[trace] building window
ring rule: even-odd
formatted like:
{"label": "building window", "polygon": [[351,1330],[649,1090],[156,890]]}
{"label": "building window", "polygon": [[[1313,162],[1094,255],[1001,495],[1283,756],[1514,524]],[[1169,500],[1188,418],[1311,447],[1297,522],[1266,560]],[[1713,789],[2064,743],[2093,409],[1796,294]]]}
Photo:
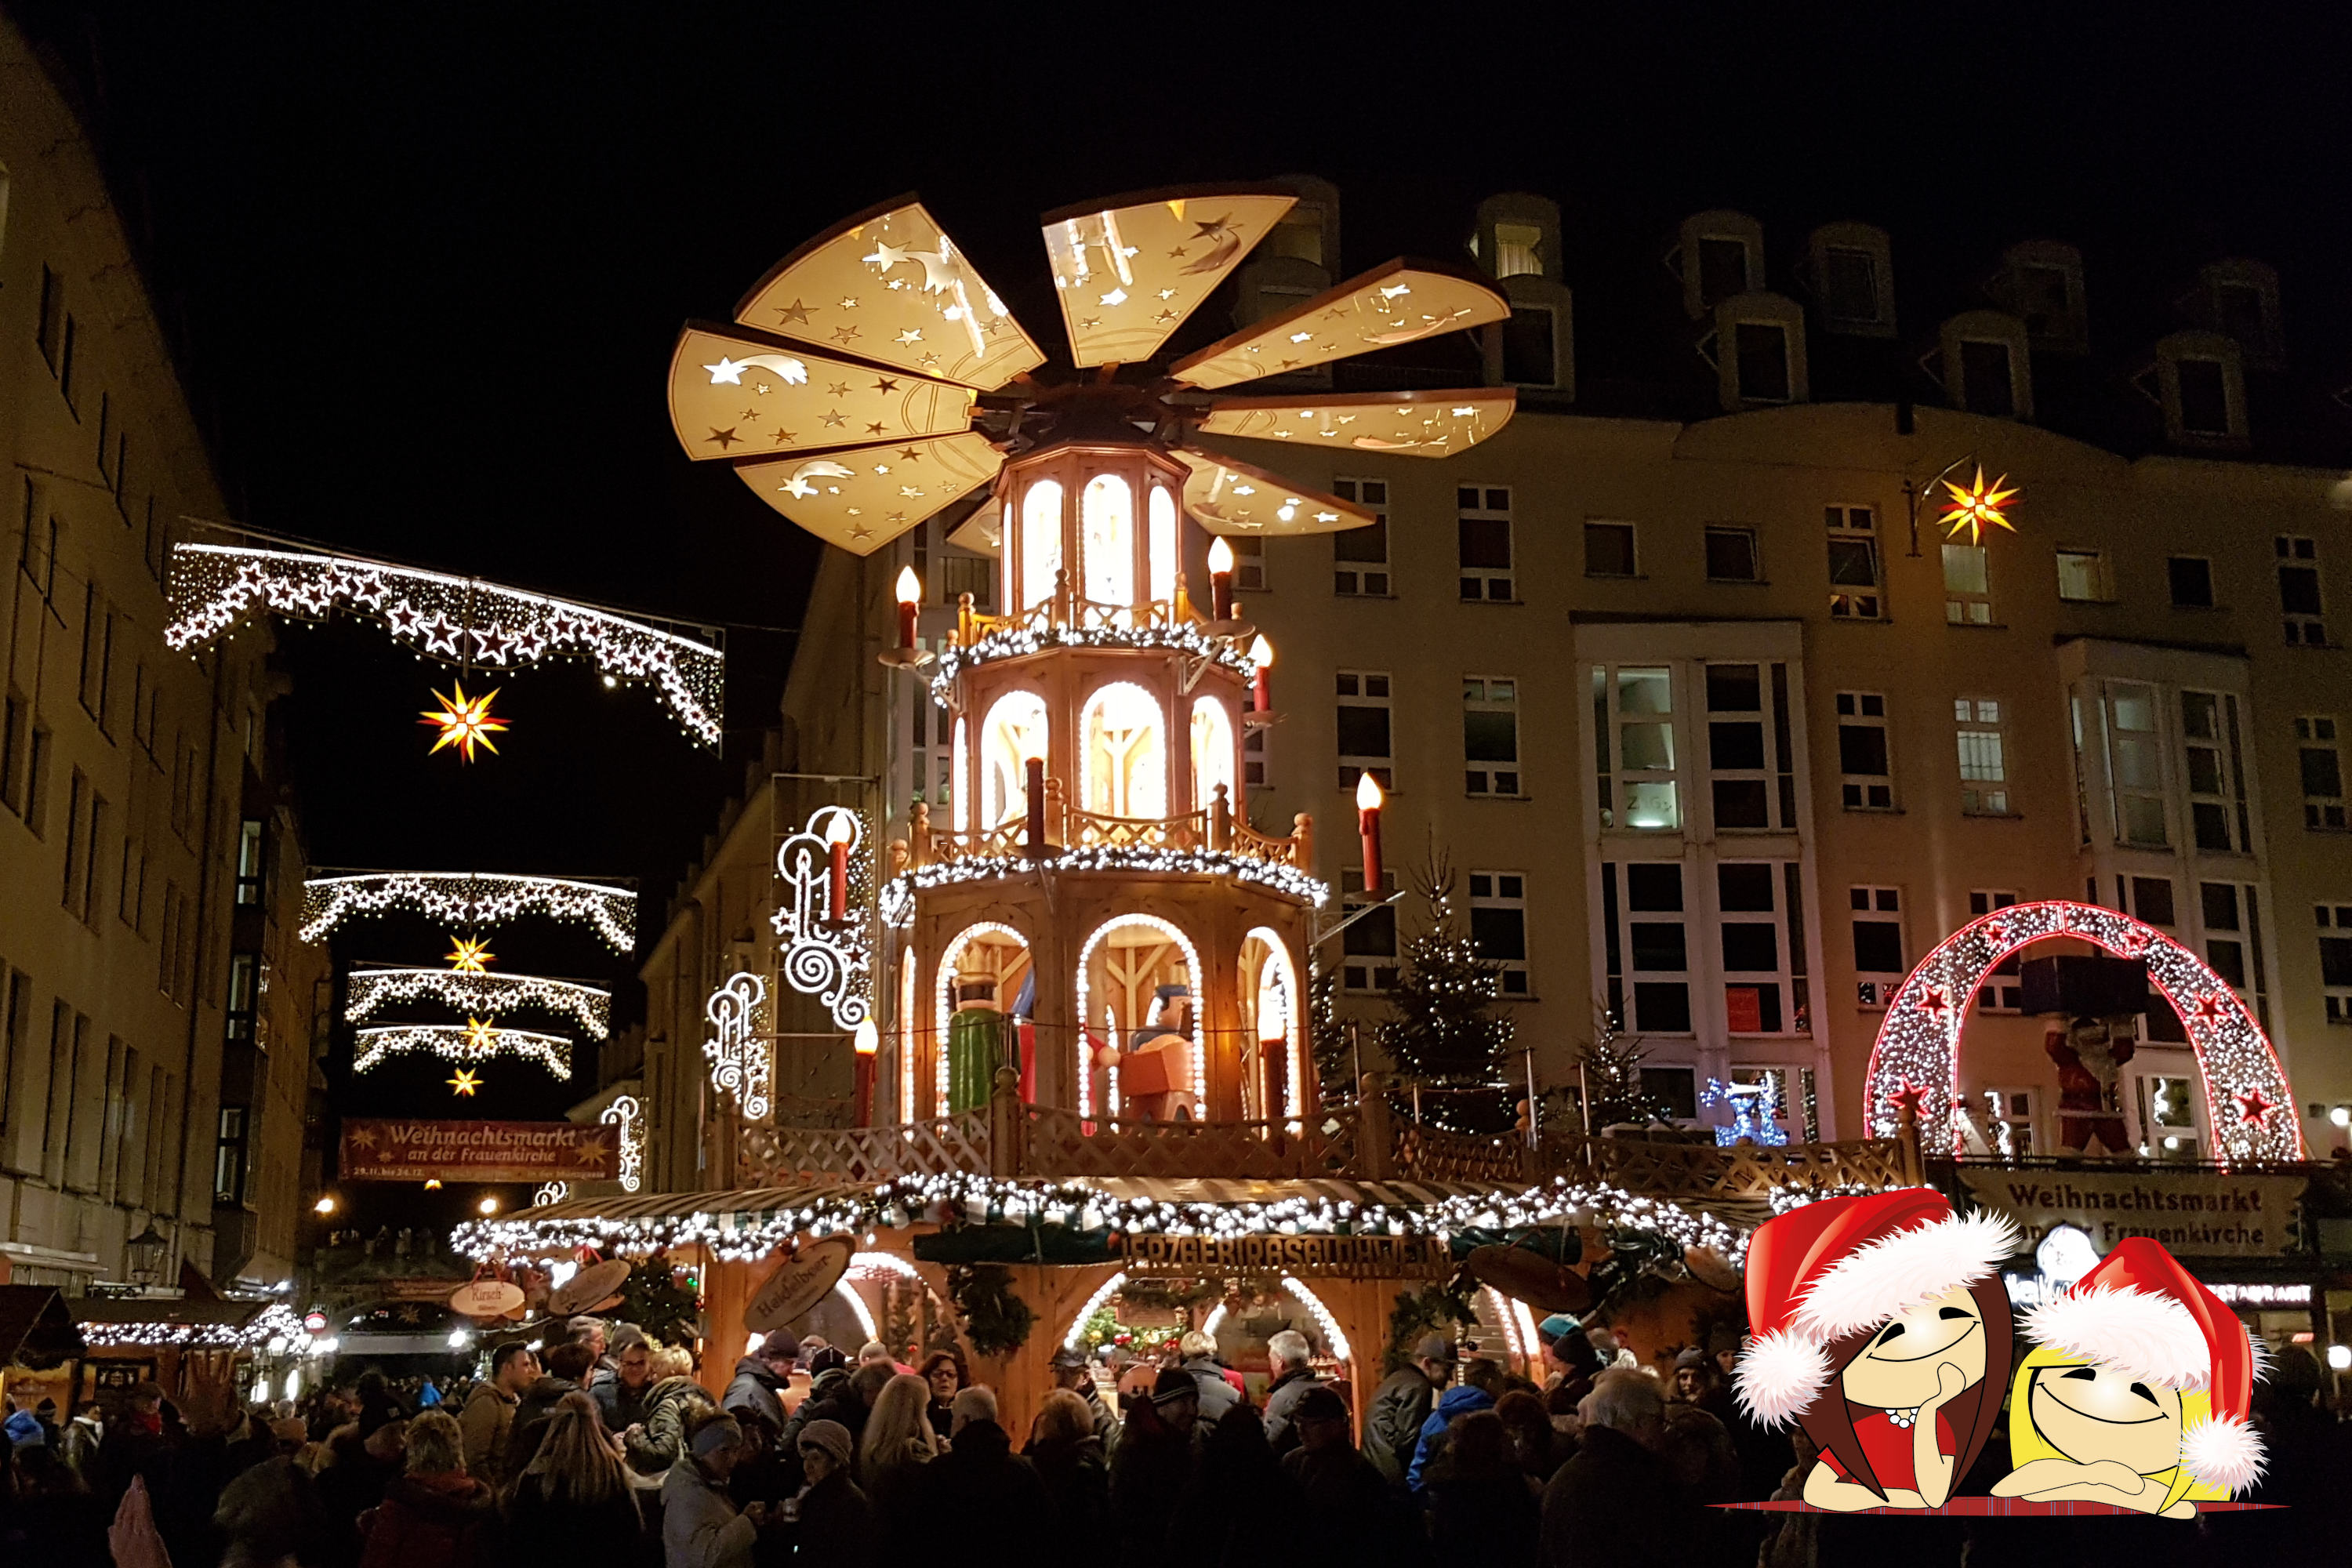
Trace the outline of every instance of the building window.
{"label": "building window", "polygon": [[1246,789],[1266,788],[1270,781],[1270,752],[1268,742],[1270,726],[1259,725],[1245,728],[1243,742],[1244,765],[1244,780]]}
{"label": "building window", "polygon": [[1744,401],[1783,403],[1792,400],[1788,329],[1780,322],[1739,321],[1735,329],[1737,394]]}
{"label": "building window", "polygon": [[1525,998],[1531,994],[1527,959],[1527,910],[1524,875],[1518,872],[1471,870],[1467,879],[1470,897],[1470,931],[1478,957],[1498,966],[1499,993],[1504,997]]}
{"label": "building window", "polygon": [[1746,237],[1702,237],[1697,240],[1699,298],[1702,304],[1710,306],[1733,296],[1748,291],[1756,283],[1749,246]]}
{"label": "building window", "polygon": [[2179,393],[2179,416],[2182,431],[2190,435],[2226,436],[2231,434],[2227,387],[2227,367],[2221,360],[2186,357],[2174,361]]}
{"label": "building window", "polygon": [[1831,615],[1838,618],[1878,619],[1882,612],[1874,510],[1868,506],[1826,506],[1828,570],[1831,587]]}
{"label": "building window", "polygon": [[[1679,860],[1624,864],[1622,900],[1617,888],[1618,865],[1602,865],[1605,919],[1604,949],[1609,968],[1609,1002],[1627,1031],[1647,1034],[1689,1034],[1692,1030],[1687,942],[1684,912],[1683,868]],[[1624,1018],[1622,1012],[1629,981],[1633,1016]]]}
{"label": "building window", "polygon": [[1857,974],[1857,1002],[1864,1007],[1889,1006],[1906,973],[1900,891],[1889,886],[1853,886],[1849,889],[1853,961]]}
{"label": "building window", "polygon": [[2005,752],[2001,705],[1999,700],[1961,698],[1954,699],[1958,756],[1963,812],[1969,815],[2008,816],[2011,812],[2006,784]]}
{"label": "building window", "polygon": [[1459,591],[1462,601],[1509,602],[1514,598],[1512,571],[1511,493],[1507,487],[1458,487],[1457,502],[1460,574]]}
{"label": "building window", "polygon": [[2058,242],[2031,241],[2015,246],[2004,254],[2005,286],[2000,290],[2009,305],[2024,322],[2031,338],[2037,346],[2079,349],[2087,346],[2087,325],[2081,255],[2075,247]]}
{"label": "building window", "polygon": [[259,972],[257,956],[249,952],[239,952],[232,956],[225,1009],[226,1038],[247,1042],[254,1038],[254,1019],[257,1007]]}
{"label": "building window", "polygon": [[1811,1027],[1809,990],[1802,951],[1801,868],[1798,862],[1724,862],[1717,866],[1718,933],[1727,1031],[1735,1035],[1809,1034]]}
{"label": "building window", "polygon": [[[2020,974],[2021,954],[2012,953],[1996,964],[1977,994],[1978,1010],[2013,1013],[2021,1011],[2022,996]],[[2019,901],[2016,892],[2009,890],[1979,889],[1969,893],[1969,910],[1972,918],[1983,916],[1997,910],[2011,907]]]}
{"label": "building window", "polygon": [[963,595],[970,594],[975,609],[986,613],[993,611],[996,562],[990,557],[942,552],[937,558],[940,602],[948,606],[956,606]]}
{"label": "building window", "polygon": [[1769,667],[1743,664],[1707,664],[1706,674],[1711,805],[1716,829],[1789,829],[1795,826],[1794,774],[1785,664],[1774,663]]}
{"label": "building window", "polygon": [[65,285],[64,279],[45,264],[42,268],[38,315],[37,321],[37,342],[46,363],[54,376],[60,374],[62,366],[60,353],[63,345],[66,319]]}
{"label": "building window", "polygon": [[1876,324],[1881,318],[1876,258],[1867,250],[1830,245],[1822,250],[1821,292],[1824,316],[1831,321],[1843,324]]}
{"label": "building window", "polygon": [[113,607],[102,598],[95,584],[86,584],[79,673],[79,701],[96,722],[101,733],[110,737],[109,693],[115,616]]}
{"label": "building window", "polygon": [[2238,746],[2238,702],[2234,695],[2185,690],[2180,695],[2187,780],[2193,839],[2200,849],[2220,852],[2245,851],[2251,847],[2250,817],[2244,790],[2242,762]]}
{"label": "building window", "polygon": [[1331,535],[1335,567],[1335,594],[1356,596],[1389,596],[1392,593],[1389,560],[1388,483],[1378,479],[1340,479],[1334,481],[1333,495],[1374,514],[1374,521],[1368,526],[1340,531]]}
{"label": "building window", "polygon": [[1522,275],[1543,276],[1545,271],[1541,258],[1543,229],[1537,225],[1497,222],[1493,229],[1496,253],[1494,275],[1498,280]]}
{"label": "building window", "polygon": [[1992,625],[1989,584],[1989,552],[1984,546],[1946,542],[1941,549],[1947,599],[1947,621],[1955,625]]}
{"label": "building window", "polygon": [[1391,679],[1386,672],[1340,671],[1336,673],[1339,788],[1353,791],[1362,772],[1370,771],[1385,789],[1392,788]]}
{"label": "building window", "polygon": [[2011,348],[2008,342],[1962,338],[1959,342],[1958,367],[1963,406],[1970,413],[2000,418],[2013,418],[2018,411]]}
{"label": "building window", "polygon": [[2333,1026],[2352,1026],[2352,903],[2317,905],[2315,910],[2326,1021]]}
{"label": "building window", "polygon": [[1341,931],[1341,989],[1357,994],[1378,994],[1393,988],[1399,978],[1397,931],[1394,906],[1381,901],[1395,891],[1395,873],[1384,870],[1381,888],[1373,895],[1366,895],[1360,868],[1344,870],[1341,879],[1341,904],[1343,915],[1351,917],[1369,910]]}
{"label": "building window", "polygon": [[2333,716],[2305,716],[2295,720],[2306,828],[2314,830],[2343,830],[2347,826],[2342,765],[2337,743],[2337,724]]}
{"label": "building window", "polygon": [[135,931],[143,932],[143,900],[146,869],[146,852],[143,843],[127,839],[124,847],[118,909],[119,918]]}
{"label": "building window", "polygon": [[1466,793],[1472,795],[1520,796],[1524,795],[1519,769],[1516,679],[1466,676],[1464,680],[1464,711],[1463,725]]}
{"label": "building window", "polygon": [[[236,862],[236,903],[241,907],[257,906],[262,900],[263,879],[264,823],[257,819],[247,819],[241,822]],[[917,712],[921,712],[929,704],[918,704]]]}
{"label": "building window", "polygon": [[217,1206],[237,1206],[243,1200],[247,1163],[246,1131],[247,1113],[245,1108],[225,1105],[219,1110],[213,1202]]}
{"label": "building window", "polygon": [[2056,552],[2059,598],[2065,602],[2103,602],[2111,598],[2105,557],[2100,551],[2061,546]]}
{"label": "building window", "polygon": [[1235,593],[1269,591],[1269,580],[1265,555],[1263,536],[1248,535],[1224,535],[1235,557],[1234,585]]}
{"label": "building window", "polygon": [[1633,523],[1589,521],[1583,525],[1586,570],[1587,576],[1631,577],[1636,575],[1635,529]]}
{"label": "building window", "polygon": [[11,686],[5,695],[5,708],[0,708],[0,804],[21,817],[27,816],[29,766],[32,735],[32,703],[24,693]]}
{"label": "building window", "polygon": [[1592,680],[1600,815],[1603,829],[1672,830],[1679,827],[1671,670],[1665,668],[1617,667],[1595,667]]}
{"label": "building window", "polygon": [[2279,536],[2273,541],[2285,642],[2316,647],[2326,646],[2315,541],[2306,537]]}
{"label": "building window", "polygon": [[1557,315],[1550,306],[1515,304],[1507,320],[1501,323],[1501,379],[1505,384],[1541,388],[1559,385]]}
{"label": "building window", "polygon": [[1883,693],[1840,690],[1835,697],[1842,782],[1842,805],[1848,810],[1892,810],[1891,740]]}
{"label": "building window", "polygon": [[79,768],[70,776],[61,903],[68,910],[86,920],[88,914],[87,888],[92,848],[89,827],[91,791],[89,782]]}
{"label": "building window", "polygon": [[2116,840],[2123,845],[2159,847],[2168,845],[2164,796],[2163,766],[2155,689],[2143,683],[2111,683],[2105,690]]}
{"label": "building window", "polygon": [[2175,556],[2168,560],[2168,572],[2172,605],[2178,608],[2213,608],[2215,604],[2210,562],[2208,558]]}
{"label": "building window", "polygon": [[2200,903],[2206,937],[2206,958],[2210,966],[2245,1000],[2265,1028],[2269,1026],[2266,976],[2263,954],[2257,888],[2252,885],[2225,882],[2200,882]]}
{"label": "building window", "polygon": [[1706,578],[1716,581],[1753,583],[1760,580],[1757,531],[1751,528],[1725,525],[1707,525],[1703,531]]}

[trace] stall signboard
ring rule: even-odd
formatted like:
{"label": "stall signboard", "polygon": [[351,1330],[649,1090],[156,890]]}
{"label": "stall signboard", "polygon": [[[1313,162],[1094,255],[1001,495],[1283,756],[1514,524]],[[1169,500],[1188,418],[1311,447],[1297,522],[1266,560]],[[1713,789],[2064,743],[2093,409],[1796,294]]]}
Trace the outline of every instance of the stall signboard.
{"label": "stall signboard", "polygon": [[601,1123],[493,1121],[393,1118],[343,1120],[340,1168],[342,1179],[365,1181],[578,1182],[614,1179],[618,1167],[618,1125]]}
{"label": "stall signboard", "polygon": [[2017,1222],[2029,1247],[2058,1225],[2082,1229],[2101,1256],[2127,1236],[2151,1238],[2179,1257],[2278,1258],[2295,1245],[2294,1215],[2306,1182],[2299,1175],[2153,1170],[2113,1172],[1963,1168],[1961,1177],[1977,1206],[2006,1213]]}

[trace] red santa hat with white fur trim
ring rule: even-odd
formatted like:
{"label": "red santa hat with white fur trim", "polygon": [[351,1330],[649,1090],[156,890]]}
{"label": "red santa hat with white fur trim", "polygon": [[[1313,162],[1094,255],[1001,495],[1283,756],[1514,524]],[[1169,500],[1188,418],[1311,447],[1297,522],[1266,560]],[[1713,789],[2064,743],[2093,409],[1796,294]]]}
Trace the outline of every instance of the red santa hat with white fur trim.
{"label": "red santa hat with white fur trim", "polygon": [[1826,1347],[1837,1339],[1874,1327],[1948,1292],[1991,1278],[2017,1247],[2014,1223],[1989,1210],[1960,1217],[1944,1194],[1924,1187],[1818,1201],[1770,1219],[1752,1236],[1745,1265],[1751,1340],[1740,1355],[1735,1376],[1737,1397],[1752,1416],[1769,1426],[1786,1426],[1810,1405],[1832,1375]]}
{"label": "red santa hat with white fur trim", "polygon": [[2131,1377],[2184,1391],[2205,1391],[2210,1406],[2209,1418],[2182,1433],[2180,1461],[2197,1480],[2238,1494],[2258,1479],[2265,1460],[2262,1440],[2249,1422],[2250,1392],[2260,1369],[2261,1353],[2244,1324],[2155,1240],[2127,1237],[2066,1293],[2027,1314],[2026,1330],[2037,1342],[2126,1371]]}

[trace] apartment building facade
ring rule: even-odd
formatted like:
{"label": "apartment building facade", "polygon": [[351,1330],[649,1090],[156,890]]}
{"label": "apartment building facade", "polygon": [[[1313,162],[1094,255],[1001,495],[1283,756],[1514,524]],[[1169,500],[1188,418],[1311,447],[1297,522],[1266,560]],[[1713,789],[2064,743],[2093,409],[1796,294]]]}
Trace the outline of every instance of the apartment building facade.
{"label": "apartment building facade", "polygon": [[168,1241],[155,1275],[168,1284],[186,1262],[224,1286],[268,1287],[292,1276],[303,1114],[324,957],[291,940],[303,869],[299,830],[271,763],[268,706],[276,689],[266,629],[250,629],[194,659],[165,648],[163,578],[175,520],[224,513],[220,490],[94,153],[71,104],[11,26],[0,21],[0,435],[13,458],[0,640],[6,685],[0,745],[0,1259],[16,1279],[72,1289],[131,1279],[130,1239],[151,1232]]}

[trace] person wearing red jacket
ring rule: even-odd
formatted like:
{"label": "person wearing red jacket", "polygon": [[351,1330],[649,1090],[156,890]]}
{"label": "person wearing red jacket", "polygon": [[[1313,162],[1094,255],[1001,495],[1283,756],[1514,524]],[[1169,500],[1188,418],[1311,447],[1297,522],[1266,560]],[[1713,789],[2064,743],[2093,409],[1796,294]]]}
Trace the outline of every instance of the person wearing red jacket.
{"label": "person wearing red jacket", "polygon": [[2132,1039],[2114,1037],[2106,1021],[2080,1017],[2067,1029],[2052,1028],[2045,1037],[2045,1050],[2057,1068],[2059,1081],[2059,1115],[2061,1146],[2072,1151],[2084,1152],[2095,1136],[2109,1154],[2129,1153],[2131,1144],[2117,1106],[2116,1085],[2122,1066],[2132,1058],[2136,1047]]}

